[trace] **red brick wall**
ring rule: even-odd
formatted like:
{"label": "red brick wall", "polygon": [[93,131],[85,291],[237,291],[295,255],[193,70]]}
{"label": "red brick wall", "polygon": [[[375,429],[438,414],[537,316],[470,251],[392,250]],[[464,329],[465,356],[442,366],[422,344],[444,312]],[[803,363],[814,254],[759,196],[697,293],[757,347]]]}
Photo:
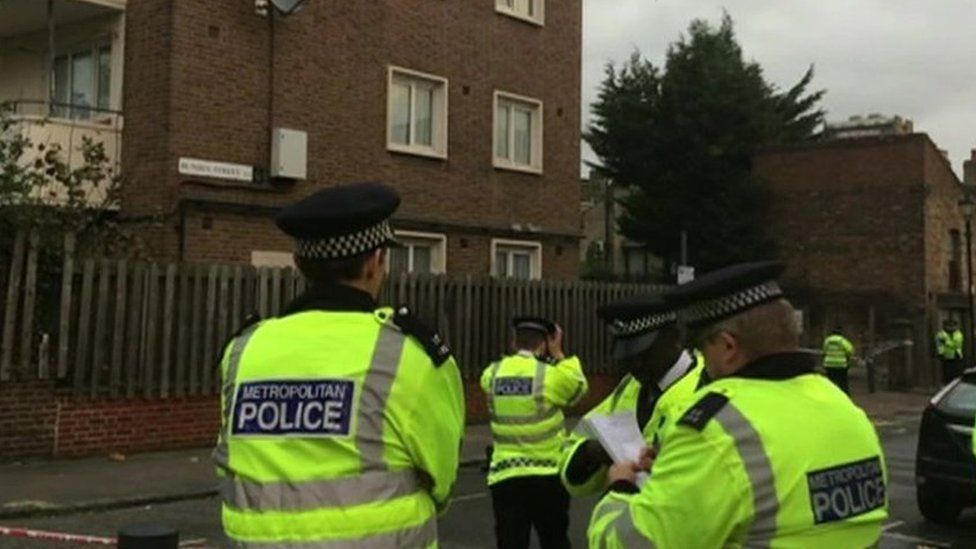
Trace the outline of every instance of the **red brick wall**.
{"label": "red brick wall", "polygon": [[[544,261],[558,278],[576,277],[578,270],[578,244],[563,241],[578,234],[580,127],[581,0],[570,0],[549,5],[544,28],[495,13],[493,2],[310,2],[302,12],[276,23],[275,52],[274,125],[308,131],[308,181],[280,190],[186,178],[176,174],[177,159],[184,156],[264,166],[268,156],[268,20],[254,15],[253,4],[182,0],[144,2],[127,21],[127,32],[135,43],[127,53],[125,142],[133,144],[122,157],[128,175],[123,217],[166,207],[175,216],[177,200],[187,198],[278,207],[323,186],[355,180],[380,179],[395,185],[405,197],[399,216],[404,219],[489,229],[497,236],[506,236],[512,224],[533,224],[551,236]],[[433,160],[386,151],[387,69],[392,64],[441,76],[449,80],[449,155],[447,160]],[[492,167],[493,92],[498,88],[544,101],[544,174],[536,175],[497,170]],[[218,223],[222,237],[202,238],[193,247],[193,258],[206,260],[245,255],[239,250],[226,248],[225,241],[234,241],[238,247],[253,233],[247,223]],[[160,73],[140,78],[135,71],[148,55],[161,56]],[[471,259],[463,252],[456,265],[479,272],[485,259]],[[179,231],[174,216],[166,227],[147,228],[144,233]],[[172,258],[173,240],[165,240],[156,254]],[[274,233],[266,223],[259,230]]]}
{"label": "red brick wall", "polygon": [[214,396],[142,400],[75,401],[65,398],[59,399],[60,410],[56,440],[52,452],[56,457],[74,457],[109,452],[129,453],[211,445],[216,439],[220,423],[218,398]]}
{"label": "red brick wall", "polygon": [[53,382],[2,382],[0,386],[0,460],[16,459],[48,455],[53,444],[57,407],[53,397]]}
{"label": "red brick wall", "polygon": [[768,184],[772,194],[769,234],[775,238],[782,256],[788,261],[787,283],[796,286],[849,291],[889,291],[922,302],[925,292],[923,153],[928,137],[921,135],[884,139],[829,142],[771,150],[756,156],[754,163],[755,174]]}
{"label": "red brick wall", "polygon": [[[877,340],[910,336],[917,343],[910,352],[887,353],[881,359],[889,362],[897,385],[927,384],[935,380],[931,348],[932,327],[938,315],[937,296],[949,291],[950,228],[962,231],[963,224],[957,203],[963,197],[957,176],[926,134],[913,135],[820,142],[766,150],[754,158],[754,171],[772,190],[770,231],[789,267],[783,281],[806,310],[807,344],[818,345],[826,330],[839,323],[854,338],[855,345],[866,345],[869,308],[875,308]],[[906,320],[912,325],[911,334],[888,325],[893,320]]]}

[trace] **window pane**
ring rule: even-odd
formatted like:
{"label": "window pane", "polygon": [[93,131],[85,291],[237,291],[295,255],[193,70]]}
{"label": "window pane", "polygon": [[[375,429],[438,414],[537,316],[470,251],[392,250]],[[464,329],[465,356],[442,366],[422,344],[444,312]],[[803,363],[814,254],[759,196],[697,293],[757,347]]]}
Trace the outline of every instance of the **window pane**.
{"label": "window pane", "polygon": [[496,252],[495,269],[495,275],[499,277],[508,277],[508,253],[501,251]]}
{"label": "window pane", "polygon": [[512,277],[519,279],[531,279],[531,256],[526,253],[513,253],[512,256],[513,267]]}
{"label": "window pane", "polygon": [[392,110],[391,115],[391,132],[392,142],[405,145],[410,145],[411,90],[410,86],[402,83],[394,83],[391,92],[393,97],[391,103]]}
{"label": "window pane", "polygon": [[432,272],[432,248],[429,246],[421,245],[413,246],[413,272],[424,274],[428,274]]}
{"label": "window pane", "polygon": [[110,109],[111,77],[111,47],[101,47],[99,51],[98,76],[98,101],[97,106],[101,109]]}
{"label": "window pane", "polygon": [[509,118],[510,108],[505,105],[499,105],[496,110],[496,119],[495,153],[498,158],[510,159],[509,146]]}
{"label": "window pane", "polygon": [[535,17],[536,13],[536,0],[525,0],[526,4],[527,14],[531,17]]}
{"label": "window pane", "polygon": [[433,142],[432,129],[432,123],[434,92],[433,88],[425,86],[416,86],[415,91],[416,96],[415,103],[415,127],[414,144],[428,146],[432,146]]}
{"label": "window pane", "polygon": [[71,89],[72,117],[77,118],[90,118],[90,113],[88,108],[94,106],[94,66],[91,52],[87,52],[72,56],[71,69]]}
{"label": "window pane", "polygon": [[402,273],[408,272],[408,257],[409,249],[405,247],[391,247],[389,255],[389,270],[391,275],[398,275]]}
{"label": "window pane", "polygon": [[515,109],[514,114],[514,159],[516,163],[524,165],[531,165],[531,138],[532,112],[524,109]]}
{"label": "window pane", "polygon": [[51,114],[56,117],[67,117],[69,111],[63,105],[70,103],[69,91],[70,87],[69,76],[69,66],[67,57],[62,56],[56,58],[54,64],[54,102],[62,104],[62,106],[55,106]]}

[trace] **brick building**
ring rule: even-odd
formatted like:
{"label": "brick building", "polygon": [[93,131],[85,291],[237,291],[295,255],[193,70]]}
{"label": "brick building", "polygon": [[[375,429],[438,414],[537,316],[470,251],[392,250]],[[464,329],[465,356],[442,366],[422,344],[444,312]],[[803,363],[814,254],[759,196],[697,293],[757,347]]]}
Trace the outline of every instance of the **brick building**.
{"label": "brick building", "polygon": [[254,0],[215,2],[203,0],[54,0],[51,14],[43,1],[11,0],[0,4],[0,73],[15,75],[0,85],[0,100],[15,100],[72,129],[101,130],[110,132],[125,179],[120,217],[135,227],[159,259],[277,264],[288,262],[291,245],[272,225],[270,218],[279,207],[319,188],[352,180],[383,180],[396,186],[406,198],[394,224],[409,247],[392,257],[393,269],[540,278],[575,278],[579,268],[578,186],[581,40],[581,1],[551,2],[528,0],[327,2],[311,0],[290,17],[261,15]]}
{"label": "brick building", "polygon": [[963,187],[946,158],[925,133],[910,134],[823,141],[764,150],[754,158],[754,172],[768,184],[772,192],[770,231],[789,267],[784,281],[804,313],[808,344],[817,345],[827,329],[839,323],[862,345],[867,345],[870,311],[874,309],[876,341],[909,337],[916,343],[911,350],[889,353],[892,380],[895,384],[934,383],[937,375],[932,339],[942,319],[951,316],[967,321],[964,220],[958,204],[963,197]]}

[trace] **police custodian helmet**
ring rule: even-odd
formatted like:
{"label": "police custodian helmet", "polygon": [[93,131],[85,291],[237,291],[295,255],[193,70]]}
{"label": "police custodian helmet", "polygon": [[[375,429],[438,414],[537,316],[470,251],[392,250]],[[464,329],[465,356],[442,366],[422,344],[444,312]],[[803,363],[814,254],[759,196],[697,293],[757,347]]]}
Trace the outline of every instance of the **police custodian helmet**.
{"label": "police custodian helmet", "polygon": [[282,209],[274,219],[278,227],[296,240],[296,255],[303,258],[318,260],[340,259],[363,254],[382,247],[397,244],[389,220],[400,204],[400,197],[394,189],[382,183],[368,182],[341,185],[318,191],[299,201]]}

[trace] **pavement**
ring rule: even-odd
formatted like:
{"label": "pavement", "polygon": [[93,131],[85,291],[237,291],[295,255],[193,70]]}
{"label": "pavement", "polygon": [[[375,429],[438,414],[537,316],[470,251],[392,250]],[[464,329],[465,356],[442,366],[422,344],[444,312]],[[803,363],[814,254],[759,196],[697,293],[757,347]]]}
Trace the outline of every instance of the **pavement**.
{"label": "pavement", "polygon": [[[112,509],[209,497],[216,494],[216,481],[208,447],[127,456],[117,455],[71,460],[51,460],[4,464],[0,465],[0,519],[63,514]],[[870,394],[856,379],[852,388],[854,400],[867,411],[881,431],[916,419],[933,392],[881,392]],[[462,448],[462,467],[474,467],[481,464],[485,457],[484,449],[491,441],[488,425],[469,425]]]}

